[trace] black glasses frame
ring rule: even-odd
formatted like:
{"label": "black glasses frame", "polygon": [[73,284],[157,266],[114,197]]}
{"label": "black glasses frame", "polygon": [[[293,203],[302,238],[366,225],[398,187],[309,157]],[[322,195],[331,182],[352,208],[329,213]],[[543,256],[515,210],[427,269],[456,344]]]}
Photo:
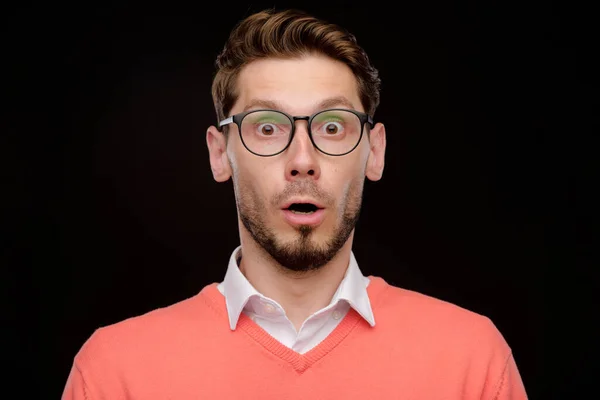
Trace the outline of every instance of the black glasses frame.
{"label": "black glasses frame", "polygon": [[[283,111],[270,109],[259,109],[251,110],[233,115],[219,122],[219,129],[234,122],[237,126],[241,141],[246,149],[253,154],[263,157],[271,157],[279,154],[285,151],[290,145],[293,140],[295,134],[296,128],[295,122],[299,120],[308,120],[307,129],[309,137],[313,145],[318,151],[331,156],[342,156],[351,153],[360,144],[364,131],[364,125],[368,123],[371,129],[374,127],[373,116],[355,110],[339,108],[333,108],[320,111],[310,116],[293,116]],[[243,139],[241,125],[244,118],[248,115],[257,112],[265,112],[263,111],[277,112],[286,116],[290,121],[292,128],[290,133],[288,142],[283,149],[273,154],[266,155],[257,153],[249,149]],[[323,113],[332,111],[344,111],[349,112],[357,116],[361,123],[361,131],[359,139],[353,148],[346,152],[341,154],[333,154],[324,151],[317,146],[312,135],[311,125],[314,118]]]}

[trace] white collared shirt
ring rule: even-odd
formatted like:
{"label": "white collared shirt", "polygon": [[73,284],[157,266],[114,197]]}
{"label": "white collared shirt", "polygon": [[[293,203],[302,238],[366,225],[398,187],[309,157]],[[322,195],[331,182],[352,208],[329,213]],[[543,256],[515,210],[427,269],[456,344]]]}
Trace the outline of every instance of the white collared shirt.
{"label": "white collared shirt", "polygon": [[349,265],[342,280],[329,305],[313,314],[305,320],[298,332],[293,324],[287,317],[283,308],[276,301],[261,294],[255,289],[239,269],[237,261],[241,245],[232,252],[224,280],[216,287],[225,297],[231,331],[235,330],[242,311],[273,337],[286,346],[299,353],[303,354],[315,347],[335,329],[347,313],[351,307],[367,321],[372,326],[376,325],[366,288],[369,284],[370,280],[361,273],[353,253],[351,253]]}

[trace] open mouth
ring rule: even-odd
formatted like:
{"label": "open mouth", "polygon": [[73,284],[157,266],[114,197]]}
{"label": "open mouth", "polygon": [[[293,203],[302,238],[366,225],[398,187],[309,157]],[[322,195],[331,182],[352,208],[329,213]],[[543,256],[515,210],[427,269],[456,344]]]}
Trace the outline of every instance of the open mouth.
{"label": "open mouth", "polygon": [[310,203],[294,203],[290,205],[290,207],[286,209],[288,210],[295,214],[307,215],[315,212],[320,209],[315,205]]}

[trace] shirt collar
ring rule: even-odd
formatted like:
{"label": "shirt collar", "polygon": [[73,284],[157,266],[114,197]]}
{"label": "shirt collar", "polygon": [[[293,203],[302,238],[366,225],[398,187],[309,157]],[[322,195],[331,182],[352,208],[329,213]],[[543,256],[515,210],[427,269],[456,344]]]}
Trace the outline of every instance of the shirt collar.
{"label": "shirt collar", "polygon": [[[239,269],[237,261],[241,246],[239,246],[232,252],[229,262],[226,274],[224,280],[218,285],[218,289],[225,297],[229,320],[231,330],[235,330],[238,321],[241,314],[249,300],[254,296],[265,299],[269,299],[256,290],[242,273]],[[374,317],[366,288],[370,282],[369,278],[364,276],[361,272],[353,253],[351,251],[350,261],[345,273],[344,277],[334,295],[330,304],[334,304],[341,300],[346,300],[354,310],[366,320],[371,326],[375,325]]]}

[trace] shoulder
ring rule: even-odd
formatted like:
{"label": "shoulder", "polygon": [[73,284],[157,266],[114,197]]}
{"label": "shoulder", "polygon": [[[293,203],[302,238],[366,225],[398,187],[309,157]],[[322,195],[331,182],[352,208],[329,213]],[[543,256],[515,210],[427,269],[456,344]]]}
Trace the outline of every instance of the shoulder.
{"label": "shoulder", "polygon": [[375,316],[378,342],[390,343],[386,350],[390,354],[397,354],[399,359],[409,363],[413,369],[423,368],[421,372],[464,383],[464,387],[477,394],[477,398],[501,398],[497,395],[512,390],[516,397],[525,398],[523,386],[509,345],[490,318],[446,301],[414,291],[387,284],[383,281],[378,283],[384,287],[378,296],[374,296],[372,305]]}
{"label": "shoulder", "polygon": [[75,357],[76,364],[80,365],[94,363],[124,363],[127,358],[138,359],[141,354],[147,357],[149,353],[161,353],[173,351],[173,346],[191,341],[209,327],[224,325],[214,323],[219,314],[201,292],[194,296],[165,307],[155,309],[144,314],[132,317],[107,326],[100,327],[89,337]]}
{"label": "shoulder", "polygon": [[406,289],[386,283],[386,288],[374,301],[372,306],[376,317],[376,323],[381,323],[382,327],[397,332],[403,332],[408,335],[418,336],[421,341],[435,342],[444,345],[451,345],[463,348],[471,348],[475,347],[492,349],[508,355],[510,350],[501,334],[490,318],[447,301],[415,291]]}

